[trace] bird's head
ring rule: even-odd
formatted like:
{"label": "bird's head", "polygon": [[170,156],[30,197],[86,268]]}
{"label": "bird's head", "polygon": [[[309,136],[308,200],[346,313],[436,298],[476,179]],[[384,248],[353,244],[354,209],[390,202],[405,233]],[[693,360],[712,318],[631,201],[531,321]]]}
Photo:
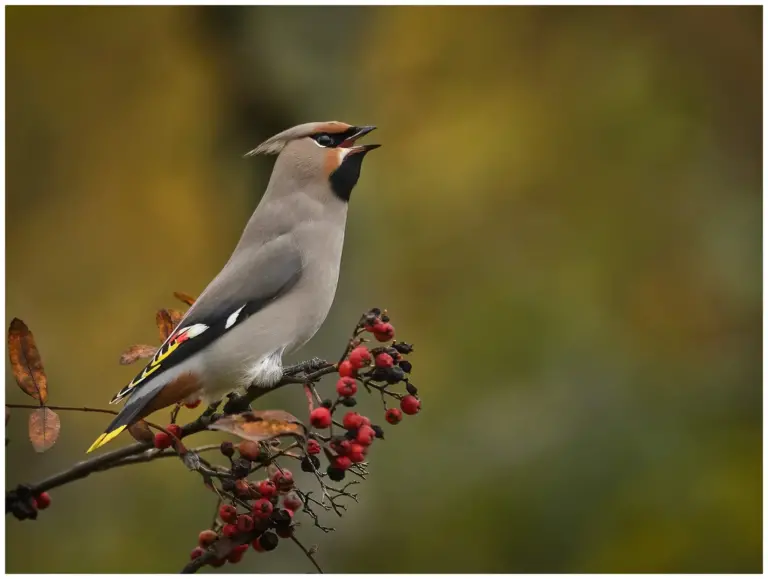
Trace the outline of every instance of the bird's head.
{"label": "bird's head", "polygon": [[336,196],[345,201],[349,200],[352,190],[358,180],[363,159],[368,152],[380,146],[376,144],[366,145],[357,145],[356,140],[375,129],[375,126],[355,126],[336,121],[302,124],[282,132],[268,139],[245,156],[261,154],[278,154],[278,159],[275,170],[290,171],[291,177],[299,181],[307,181],[322,180],[328,183]]}

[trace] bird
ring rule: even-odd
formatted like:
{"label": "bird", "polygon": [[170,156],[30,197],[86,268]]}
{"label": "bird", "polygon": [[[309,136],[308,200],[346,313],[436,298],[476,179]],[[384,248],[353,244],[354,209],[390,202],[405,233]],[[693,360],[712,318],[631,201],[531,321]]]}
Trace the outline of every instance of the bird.
{"label": "bird", "polygon": [[349,202],[366,154],[381,145],[355,143],[377,127],[370,125],[356,126],[337,121],[303,123],[269,138],[244,156],[277,155],[265,193],[246,225],[228,261],[200,295],[140,373],[111,399],[111,404],[126,400],[123,408],[86,452],[102,447],[128,427],[157,410],[179,403],[198,400],[210,402],[249,385],[268,390],[275,386],[283,376],[283,356],[298,349],[313,337],[328,315],[337,289]]}

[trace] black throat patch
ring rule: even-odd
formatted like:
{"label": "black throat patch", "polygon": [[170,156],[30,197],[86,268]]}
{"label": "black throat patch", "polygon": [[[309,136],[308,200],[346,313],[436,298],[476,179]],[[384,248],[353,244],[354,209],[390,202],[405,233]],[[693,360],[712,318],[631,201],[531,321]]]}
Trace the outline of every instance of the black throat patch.
{"label": "black throat patch", "polygon": [[367,151],[360,151],[346,156],[339,167],[330,175],[329,179],[333,192],[343,201],[348,202],[351,196],[352,191],[359,179],[362,162],[365,156]]}

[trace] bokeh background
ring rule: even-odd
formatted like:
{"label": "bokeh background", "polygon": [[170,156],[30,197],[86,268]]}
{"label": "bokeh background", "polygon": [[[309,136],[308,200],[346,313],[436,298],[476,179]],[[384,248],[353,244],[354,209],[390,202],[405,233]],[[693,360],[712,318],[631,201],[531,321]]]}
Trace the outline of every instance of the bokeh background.
{"label": "bokeh background", "polygon": [[[385,145],[368,158],[352,201],[339,293],[326,326],[296,358],[336,356],[359,313],[374,305],[390,308],[400,338],[416,343],[414,375],[425,405],[422,414],[399,425],[372,453],[372,478],[360,489],[361,498],[330,536],[304,528],[304,542],[320,544],[319,563],[332,572],[759,572],[761,568],[761,7],[431,7],[192,7],[9,7],[7,14],[6,318],[22,317],[35,333],[49,376],[51,404],[102,406],[138,369],[117,365],[118,354],[130,343],[156,343],[155,309],[174,306],[173,290],[198,294],[226,260],[269,177],[273,159],[241,157],[264,138],[302,121],[335,119],[380,126],[371,140]],[[175,460],[101,473],[52,492],[54,506],[35,523],[7,519],[6,569],[10,572],[177,572],[212,515],[213,497]],[[5,485],[35,480],[77,461],[105,424],[104,416],[62,413],[62,435],[52,451],[36,456],[26,439],[26,411],[12,413]],[[252,556],[223,572],[312,572],[311,565],[293,544],[285,544],[269,556]],[[301,413],[303,394],[285,389],[263,403]],[[6,400],[26,402],[6,369]],[[362,408],[378,413],[380,401],[370,397]]]}

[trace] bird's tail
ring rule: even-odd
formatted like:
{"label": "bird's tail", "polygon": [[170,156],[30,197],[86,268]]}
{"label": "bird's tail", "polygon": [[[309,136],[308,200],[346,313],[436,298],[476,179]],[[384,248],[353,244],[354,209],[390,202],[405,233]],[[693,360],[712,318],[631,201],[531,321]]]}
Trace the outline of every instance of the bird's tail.
{"label": "bird's tail", "polygon": [[111,441],[137,420],[142,412],[158,393],[159,388],[143,388],[138,390],[128,399],[127,403],[105,430],[94,442],[87,451],[87,454],[103,446]]}

